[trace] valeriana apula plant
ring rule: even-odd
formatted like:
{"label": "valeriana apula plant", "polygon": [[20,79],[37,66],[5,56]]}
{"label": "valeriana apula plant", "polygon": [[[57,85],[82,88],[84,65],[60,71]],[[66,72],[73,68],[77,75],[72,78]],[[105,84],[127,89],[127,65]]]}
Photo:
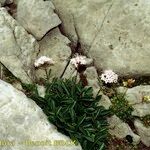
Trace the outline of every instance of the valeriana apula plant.
{"label": "valeriana apula plant", "polygon": [[84,87],[81,82],[76,82],[75,78],[69,79],[65,79],[57,78],[59,79],[54,78],[51,82],[47,82],[45,86],[46,90],[45,96],[44,98],[39,96],[38,91],[36,86],[32,86],[26,85],[23,86],[26,91],[27,95],[32,99],[42,108],[44,112],[47,116],[49,121],[55,125],[59,131],[68,136],[74,141],[81,144],[83,150],[105,150],[105,144],[107,140],[108,132],[108,125],[106,117],[109,115],[109,111],[102,106],[98,106],[98,103],[101,98],[100,94],[95,97],[93,95],[93,91],[92,87]]}
{"label": "valeriana apula plant", "polygon": [[118,75],[114,72],[111,70],[107,70],[103,71],[103,72],[98,79],[99,81],[100,90],[98,91],[103,91],[104,95],[107,90],[109,90],[109,93],[106,93],[109,97],[110,96],[113,95],[116,91],[115,86],[117,85],[118,81]]}
{"label": "valeriana apula plant", "polygon": [[106,84],[111,84],[119,82],[118,81],[118,75],[111,70],[106,70],[100,75],[102,76],[100,76],[102,81]]}
{"label": "valeriana apula plant", "polygon": [[51,71],[51,70],[50,68],[48,72],[48,67],[54,65],[54,63],[55,63],[53,59],[46,56],[41,56],[41,57],[36,60],[35,59],[34,65],[36,69],[43,69],[44,70],[46,75],[46,79],[49,80]]}
{"label": "valeriana apula plant", "polygon": [[[98,103],[101,98],[101,95],[93,96],[93,91],[92,87],[85,87],[81,81],[77,82],[77,76],[69,79],[55,78],[49,82],[45,82],[45,87],[46,91],[45,93],[45,97],[41,97],[38,92],[36,85],[30,85],[24,84],[23,87],[25,90],[27,95],[32,99],[42,108],[44,112],[47,116],[49,121],[57,127],[59,131],[68,136],[74,141],[79,142],[84,150],[105,150],[105,144],[107,139],[108,131],[108,125],[106,117],[109,115],[109,110],[105,110],[104,106],[98,106]],[[78,74],[82,74],[86,68],[86,56],[76,55],[77,56],[71,59],[71,63],[74,67]],[[44,68],[48,65],[54,64],[52,60],[43,57],[34,63],[35,67]]]}
{"label": "valeriana apula plant", "polygon": [[79,75],[80,76],[80,80],[81,80],[83,85],[86,86],[88,82],[87,81],[86,77],[83,75],[85,74],[83,74],[87,67],[87,59],[86,61],[87,57],[82,55],[76,54],[75,53],[75,57],[73,57],[70,61],[70,63],[74,66],[76,73],[76,77],[75,75],[77,81],[77,76]]}
{"label": "valeriana apula plant", "polygon": [[[132,113],[133,109],[132,106],[130,106],[125,96],[127,89],[127,87],[124,93],[118,93],[116,89],[116,85],[118,84],[118,78],[119,78],[117,74],[111,70],[106,70],[101,74],[99,82],[100,80],[100,84],[101,82],[100,86],[106,85],[104,86],[110,88],[108,89],[113,91],[112,92],[109,96],[110,96],[112,105],[110,106],[110,110],[114,116],[114,114],[117,116],[122,120],[126,122],[128,122],[128,121],[133,119]],[[102,90],[102,87],[101,88]]]}
{"label": "valeriana apula plant", "polygon": [[86,58],[86,56],[81,56],[83,55],[76,54],[75,57],[70,60],[70,63],[74,66],[78,73],[79,71],[80,73],[81,67],[85,66],[83,67],[85,67],[87,63]]}

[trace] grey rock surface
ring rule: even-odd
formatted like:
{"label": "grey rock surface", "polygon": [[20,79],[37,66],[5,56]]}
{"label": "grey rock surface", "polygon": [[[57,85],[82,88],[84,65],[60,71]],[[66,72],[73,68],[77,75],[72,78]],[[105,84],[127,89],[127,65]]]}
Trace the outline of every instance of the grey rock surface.
{"label": "grey rock surface", "polygon": [[111,101],[108,96],[107,96],[103,94],[100,95],[102,95],[101,99],[98,104],[99,106],[103,106],[105,109],[109,109],[112,104]]}
{"label": "grey rock surface", "polygon": [[12,72],[12,74],[23,81],[23,82],[28,83],[34,78],[34,72],[33,63],[36,56],[39,50],[39,46],[36,40],[32,35],[28,34],[24,28],[18,24],[16,20],[11,17],[8,13],[5,8],[0,8],[0,61],[8,70]]}
{"label": "grey rock surface", "polygon": [[111,69],[120,75],[150,75],[150,58],[149,60],[150,53],[149,49],[150,45],[149,29],[150,17],[149,12],[150,8],[150,1],[146,0],[136,0],[132,1],[120,0],[92,0],[94,1],[86,0],[82,1],[74,0],[52,0],[56,8],[56,12],[57,12],[62,21],[62,27],[63,31],[67,36],[73,43],[75,46],[78,42],[81,44],[81,48],[87,55],[95,60],[96,67],[100,70]]}
{"label": "grey rock surface", "polygon": [[125,123],[116,116],[115,115],[111,117],[108,119],[109,125],[110,123],[110,128],[109,133],[114,136],[120,139],[126,138],[127,135],[130,135],[133,139],[133,144],[138,144],[140,141],[140,137],[131,130],[130,126],[126,123]]}
{"label": "grey rock surface", "polygon": [[[46,35],[39,43],[40,47],[40,51],[38,55],[38,57],[42,56],[46,56],[52,58],[55,62],[56,63],[52,66],[50,66],[50,68],[46,68],[49,70],[51,68],[52,72],[51,73],[51,78],[56,77],[60,77],[63,73],[71,55],[71,50],[69,46],[67,45],[71,42],[68,39],[68,38],[61,34],[61,33],[58,28],[55,28]],[[45,75],[45,71],[40,69],[38,70],[36,70],[36,75],[39,79],[39,77],[44,77]]]}
{"label": "grey rock surface", "polygon": [[93,1],[87,0],[82,1],[76,0],[52,0],[53,4],[54,3],[56,10],[57,13],[62,21],[62,26],[63,30],[69,39],[72,41],[75,46],[79,40],[80,44],[81,42],[82,48],[86,49],[89,48],[95,36],[99,29],[99,27],[102,23],[105,16],[112,2],[112,0],[91,0]]}
{"label": "grey rock surface", "polygon": [[125,93],[125,95],[129,103],[130,104],[132,105],[142,103],[144,98],[145,97],[146,97],[150,96],[150,86],[148,85],[139,85],[141,86],[136,86],[132,88],[128,88],[128,89],[125,87],[119,87],[117,90],[118,92]]}
{"label": "grey rock surface", "polygon": [[98,75],[95,67],[91,66],[92,67],[88,67],[85,72],[84,75],[85,75],[88,82],[88,86],[93,87],[93,93],[95,97],[100,89],[98,82]]}
{"label": "grey rock surface", "polygon": [[142,122],[138,120],[135,120],[134,124],[141,139],[141,140],[143,143],[144,144],[148,147],[150,147],[150,127],[148,127],[144,126]]}
{"label": "grey rock surface", "polygon": [[48,31],[57,26],[62,22],[60,20],[56,13],[54,13],[54,10],[55,8],[51,1],[35,0],[20,0],[19,2],[18,0],[17,13],[17,17],[16,17],[19,23],[30,33],[35,36],[36,39],[40,40]]}
{"label": "grey rock surface", "polygon": [[143,117],[147,115],[150,115],[150,103],[143,103],[134,105],[133,106],[134,111],[132,113],[133,116],[136,116]]}

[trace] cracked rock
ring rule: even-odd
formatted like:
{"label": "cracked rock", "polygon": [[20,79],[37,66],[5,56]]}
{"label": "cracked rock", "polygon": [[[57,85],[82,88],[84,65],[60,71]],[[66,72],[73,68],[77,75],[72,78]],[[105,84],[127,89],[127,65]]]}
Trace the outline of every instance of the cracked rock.
{"label": "cracked rock", "polygon": [[110,126],[109,133],[114,136],[115,136],[120,139],[126,138],[127,135],[130,135],[133,139],[133,144],[138,144],[140,141],[140,137],[132,131],[128,124],[126,123],[125,123],[116,116],[115,115],[111,117],[108,119],[108,121]]}
{"label": "cracked rock", "polygon": [[[60,140],[68,143],[72,141],[66,136],[58,132],[55,126],[48,122],[47,118],[44,114],[42,110],[37,106],[35,102],[30,99],[29,99],[21,92],[15,89],[14,87],[7,83],[0,80],[0,120],[1,124],[0,129],[0,137],[1,141],[3,140],[12,142],[12,145],[6,145],[1,147],[1,150],[11,149],[12,150],[57,150],[55,149],[64,150],[81,150],[81,149],[80,145],[76,146],[73,144],[68,146],[68,145],[55,145],[52,143],[57,141],[55,140]],[[33,142],[37,142],[35,144],[35,146]]]}
{"label": "cracked rock", "polygon": [[127,3],[126,0],[118,0],[114,1],[113,5],[110,11],[103,24],[101,31],[97,36],[89,52],[89,56],[95,59],[95,65],[100,69],[108,69],[110,68],[119,74],[124,76],[127,75],[150,75],[150,58],[149,60],[150,53],[149,48],[150,46],[149,41],[150,29],[149,25],[150,21],[150,17],[149,12],[150,8],[149,1],[145,0],[141,0],[131,1]]}
{"label": "cracked rock", "polygon": [[67,78],[65,79],[71,78],[77,75],[77,81],[80,81],[80,78],[78,73],[77,72],[77,71],[71,63],[69,61],[69,63],[64,73],[63,77],[64,79]]}
{"label": "cracked rock", "polygon": [[[68,45],[70,42],[67,37],[63,36],[59,30],[60,29],[56,28],[51,31],[39,42],[40,48],[40,52],[38,56],[38,57],[42,56],[46,56],[52,58],[55,62],[56,63],[52,66],[49,67],[52,69],[51,75],[51,78],[56,77],[60,77],[62,75],[69,60],[69,58],[71,54],[71,50],[69,46]],[[40,69],[39,68],[36,72],[38,78],[46,76],[45,75],[45,71]]]}
{"label": "cracked rock", "polygon": [[120,75],[150,75],[150,58],[149,60],[150,53],[149,49],[150,45],[149,43],[150,31],[150,17],[149,13],[150,7],[150,2],[147,0],[138,0],[126,2],[126,0],[91,0],[93,1],[87,0],[82,1],[76,0],[52,0],[56,8],[56,11],[60,17],[62,21],[62,30],[73,43],[80,43],[82,49],[86,53],[88,57],[93,58],[96,68],[100,70],[112,69],[113,70]]}
{"label": "cracked rock", "polygon": [[57,13],[62,21],[62,29],[66,36],[72,41],[75,46],[78,42],[79,41],[82,46],[82,49],[86,50],[89,49],[90,46],[98,31],[100,26],[102,23],[104,18],[107,13],[109,7],[110,7],[112,0],[91,0],[93,1],[87,0],[82,1],[76,0],[52,0],[53,4],[54,3],[56,10]]}
{"label": "cracked rock", "polygon": [[36,37],[36,39],[40,40],[48,31],[57,26],[58,26],[61,22],[58,16],[54,12],[55,7],[54,6],[51,1],[35,0],[21,0],[18,2],[17,11],[17,17],[16,17],[20,24],[30,33]]}
{"label": "cracked rock", "polygon": [[143,143],[144,144],[148,147],[150,147],[150,127],[148,127],[144,126],[144,125],[141,121],[137,120],[135,120],[134,124],[141,139],[141,140]]}
{"label": "cracked rock", "polygon": [[31,82],[34,77],[33,73],[34,73],[33,65],[32,65],[37,53],[39,49],[38,43],[36,41],[34,37],[26,32],[24,28],[17,23],[17,21],[12,18],[8,13],[5,8],[0,8],[0,62],[15,76],[20,79],[24,82],[27,83]]}
{"label": "cracked rock", "polygon": [[150,102],[149,104],[147,103],[143,103],[139,104],[133,105],[134,112],[133,110],[132,115],[135,116],[143,117],[147,115],[150,115]]}

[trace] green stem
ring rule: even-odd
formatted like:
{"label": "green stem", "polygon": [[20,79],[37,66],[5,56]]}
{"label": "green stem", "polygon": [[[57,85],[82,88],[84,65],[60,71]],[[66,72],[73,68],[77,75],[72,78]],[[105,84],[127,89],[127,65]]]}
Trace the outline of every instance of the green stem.
{"label": "green stem", "polygon": [[97,93],[96,98],[99,94],[101,90],[103,93],[102,84],[102,83],[100,79],[98,77],[99,85],[100,89],[99,90]]}
{"label": "green stem", "polygon": [[118,94],[116,89],[114,85],[114,83],[112,86],[113,90],[115,93],[115,95],[119,101],[119,99]]}
{"label": "green stem", "polygon": [[77,81],[78,71],[77,70],[75,77],[75,84]]}
{"label": "green stem", "polygon": [[124,97],[128,89],[127,87],[123,95],[122,94],[122,99]]}
{"label": "green stem", "polygon": [[46,80],[49,80],[48,71],[47,73],[47,68],[44,68],[46,76]]}

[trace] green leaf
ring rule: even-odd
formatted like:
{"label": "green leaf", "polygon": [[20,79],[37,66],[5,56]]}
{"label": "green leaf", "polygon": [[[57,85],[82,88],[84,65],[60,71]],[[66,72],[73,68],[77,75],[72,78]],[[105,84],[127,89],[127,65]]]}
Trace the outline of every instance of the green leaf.
{"label": "green leaf", "polygon": [[86,135],[81,135],[89,141],[92,142],[94,142],[94,138],[90,136]]}
{"label": "green leaf", "polygon": [[103,150],[105,146],[105,145],[106,144],[102,143],[99,149],[99,150]]}
{"label": "green leaf", "polygon": [[70,108],[69,112],[71,116],[72,121],[76,120],[75,119],[75,113],[73,109],[74,108]]}
{"label": "green leaf", "polygon": [[63,107],[59,107],[56,112],[56,116],[58,116],[62,108]]}
{"label": "green leaf", "polygon": [[67,94],[68,95],[70,95],[70,93],[63,82],[61,83],[63,84],[61,84],[63,88]]}
{"label": "green leaf", "polygon": [[79,117],[78,122],[78,126],[80,126],[86,117],[86,114],[82,115],[84,116]]}

